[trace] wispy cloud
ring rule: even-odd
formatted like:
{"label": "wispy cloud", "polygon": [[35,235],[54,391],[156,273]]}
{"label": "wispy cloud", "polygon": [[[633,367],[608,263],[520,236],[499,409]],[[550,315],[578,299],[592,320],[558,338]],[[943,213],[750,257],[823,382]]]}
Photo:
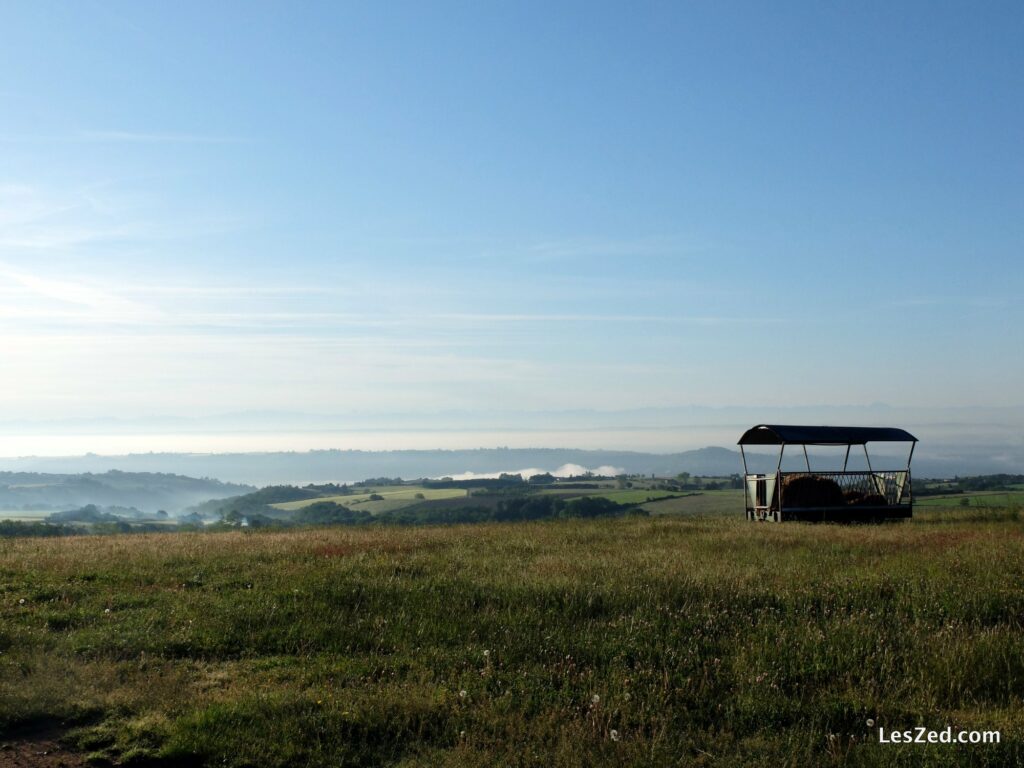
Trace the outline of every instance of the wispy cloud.
{"label": "wispy cloud", "polygon": [[994,308],[1005,307],[1011,303],[1007,298],[994,296],[965,296],[931,296],[915,297],[893,301],[893,306],[902,307],[959,307]]}
{"label": "wispy cloud", "polygon": [[39,250],[67,249],[103,241],[123,240],[140,234],[137,228],[129,226],[94,227],[84,226],[64,226],[62,227],[50,227],[36,231],[24,231],[7,235],[0,235],[0,248]]}
{"label": "wispy cloud", "polygon": [[0,183],[0,238],[15,227],[29,225],[76,209],[82,205],[80,200],[69,199],[64,196],[59,198],[42,195],[34,186],[18,183]]}
{"label": "wispy cloud", "polygon": [[252,140],[241,137],[193,133],[155,132],[115,130],[107,131],[83,131],[78,137],[80,141],[170,144],[226,144],[245,143]]}
{"label": "wispy cloud", "polygon": [[184,132],[113,130],[85,130],[66,134],[12,134],[0,135],[0,144],[65,144],[98,143],[165,144],[240,144],[252,142],[251,138],[246,137]]}
{"label": "wispy cloud", "polygon": [[87,185],[56,192],[27,184],[8,183],[0,185],[0,254],[8,259],[17,251],[69,250],[103,241],[109,242],[142,236],[146,231],[146,225],[134,217],[129,219],[122,208],[103,198],[97,191],[101,185]]}
{"label": "wispy cloud", "polygon": [[136,189],[132,183],[106,180],[60,187],[19,183],[0,183],[0,258],[11,262],[19,258],[34,263],[42,252],[50,251],[67,255],[90,248],[94,253],[99,245],[107,246],[102,253],[107,256],[126,253],[128,248],[144,248],[236,233],[248,227],[247,220],[223,211],[203,209],[169,212],[149,189]]}
{"label": "wispy cloud", "polygon": [[[96,315],[104,320],[137,321],[146,318],[155,319],[153,309],[98,286],[77,280],[57,279],[23,271],[0,263],[0,285],[7,282],[8,294],[22,299],[25,304],[5,307],[8,316],[35,317],[63,317],[80,319],[80,314]],[[53,303],[70,309],[53,311]]]}
{"label": "wispy cloud", "polygon": [[452,321],[461,323],[470,322],[499,323],[574,323],[578,322],[610,324],[621,323],[655,323],[710,326],[715,325],[750,324],[770,324],[787,322],[781,318],[701,315],[603,314],[581,314],[513,313],[509,314],[491,313],[448,313],[418,316],[423,319]]}
{"label": "wispy cloud", "polygon": [[676,236],[651,236],[645,237],[620,239],[599,237],[584,237],[555,240],[536,243],[525,249],[528,258],[534,261],[556,261],[603,257],[616,258],[628,258],[694,254],[702,252],[710,248],[710,244],[697,244],[686,242]]}

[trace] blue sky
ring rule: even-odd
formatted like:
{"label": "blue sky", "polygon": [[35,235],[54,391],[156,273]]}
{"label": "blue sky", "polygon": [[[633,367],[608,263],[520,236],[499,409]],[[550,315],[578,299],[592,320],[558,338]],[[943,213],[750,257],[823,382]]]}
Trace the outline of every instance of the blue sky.
{"label": "blue sky", "polygon": [[27,420],[190,415],[245,411],[408,413],[709,406],[867,405],[1018,406],[1024,386],[1024,152],[1024,8],[1018,3],[134,3],[34,0],[0,5],[0,183],[0,408]]}

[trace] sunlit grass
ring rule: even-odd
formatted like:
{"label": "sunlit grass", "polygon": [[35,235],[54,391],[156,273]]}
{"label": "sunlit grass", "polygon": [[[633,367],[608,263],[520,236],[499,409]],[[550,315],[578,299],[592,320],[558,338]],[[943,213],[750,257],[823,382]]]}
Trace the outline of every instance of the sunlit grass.
{"label": "sunlit grass", "polygon": [[[730,518],[644,518],[405,529],[331,529],[268,533],[186,533],[4,541],[0,550],[0,719],[8,735],[35,718],[65,719],[79,748],[112,758],[197,756],[210,765],[617,765],[1012,764],[1020,757],[1024,720],[1024,528],[1016,515],[931,511],[909,523],[856,527],[752,524]],[[959,726],[1002,729],[1000,747],[927,748],[877,745],[867,719],[891,728]]]}
{"label": "sunlit grass", "polygon": [[925,496],[915,500],[915,505],[921,508],[936,506],[947,507],[961,506],[980,507],[1008,507],[1024,505],[1024,491],[995,491],[967,492],[942,496]]}
{"label": "sunlit grass", "polygon": [[[418,486],[387,486],[370,489],[363,493],[323,497],[273,504],[275,508],[287,511],[294,511],[315,503],[332,502],[357,510],[362,510],[374,513],[397,510],[427,500],[437,500],[453,498],[462,498],[468,494],[465,488],[426,488]],[[380,499],[370,498],[380,496]]]}

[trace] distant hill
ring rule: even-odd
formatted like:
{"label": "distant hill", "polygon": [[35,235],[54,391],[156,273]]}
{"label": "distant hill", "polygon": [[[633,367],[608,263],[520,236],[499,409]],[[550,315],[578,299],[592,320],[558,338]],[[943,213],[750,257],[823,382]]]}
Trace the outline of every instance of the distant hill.
{"label": "distant hill", "polygon": [[254,487],[206,478],[198,478],[163,473],[110,470],[99,474],[57,474],[34,472],[0,472],[0,510],[63,509],[93,505],[104,507],[131,507],[147,512],[162,510],[172,513],[212,498],[223,498],[253,491]]}
{"label": "distant hill", "polygon": [[372,477],[419,478],[466,474],[493,474],[525,470],[554,471],[567,465],[587,469],[610,467],[628,473],[670,475],[685,471],[695,474],[721,475],[742,471],[739,453],[721,448],[708,448],[671,454],[658,454],[624,451],[561,449],[517,449],[496,448],[467,450],[413,450],[391,451],[328,450],[304,452],[209,454],[146,453],[121,456],[33,457],[0,460],[0,468],[30,470],[38,472],[105,472],[115,469],[131,472],[173,472],[191,476],[216,477],[228,481],[257,485],[295,484],[360,481]]}
{"label": "distant hill", "polygon": [[[607,466],[626,473],[671,476],[680,473],[720,476],[743,471],[738,451],[717,446],[674,453],[660,454],[626,451],[559,449],[510,449],[373,451],[335,450],[300,452],[200,454],[153,453],[118,456],[38,457],[0,459],[0,469],[19,470],[24,473],[106,473],[110,470],[122,470],[122,475],[146,473],[145,487],[169,494],[197,492],[189,503],[161,502],[178,509],[207,499],[235,495],[244,491],[226,491],[213,481],[191,478],[209,477],[256,486],[358,481],[372,477],[401,477],[407,479],[534,470],[554,472],[560,468],[596,469]],[[1024,454],[1002,448],[989,450],[978,446],[970,453],[937,455],[920,446],[914,458],[914,472],[917,477],[944,477],[1024,471]],[[117,495],[101,498],[69,496],[60,504],[116,504],[144,508],[136,497],[124,498],[132,481],[117,482],[115,473],[83,477],[77,484],[91,492],[108,492],[100,486],[117,488]],[[774,460],[749,459],[752,472],[774,468]],[[190,476],[177,481],[159,481],[167,471]],[[23,488],[15,494],[23,501],[32,501],[32,491]],[[0,485],[17,483],[0,474]],[[797,467],[802,460],[793,457],[790,466]],[[68,488],[46,492],[71,494]]]}

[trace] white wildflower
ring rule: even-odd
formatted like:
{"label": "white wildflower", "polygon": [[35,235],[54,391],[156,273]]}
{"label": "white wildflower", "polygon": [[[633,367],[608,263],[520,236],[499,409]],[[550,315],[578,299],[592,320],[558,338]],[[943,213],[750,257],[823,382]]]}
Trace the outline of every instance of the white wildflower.
{"label": "white wildflower", "polygon": [[620,735],[618,730],[612,729],[610,732],[610,736],[613,741],[618,742],[620,739]]}
{"label": "white wildflower", "polygon": [[600,697],[599,695],[595,693],[592,697],[591,701],[593,705],[596,705],[600,703]]}
{"label": "white wildflower", "polygon": [[19,599],[19,605],[24,605],[26,601],[24,598],[20,598],[22,599]]}
{"label": "white wildflower", "polygon": [[467,697],[468,693],[465,689],[459,691],[459,697],[463,699]]}
{"label": "white wildflower", "polygon": [[874,719],[871,718],[867,719],[866,723],[868,727],[872,727],[876,724],[875,723]]}

